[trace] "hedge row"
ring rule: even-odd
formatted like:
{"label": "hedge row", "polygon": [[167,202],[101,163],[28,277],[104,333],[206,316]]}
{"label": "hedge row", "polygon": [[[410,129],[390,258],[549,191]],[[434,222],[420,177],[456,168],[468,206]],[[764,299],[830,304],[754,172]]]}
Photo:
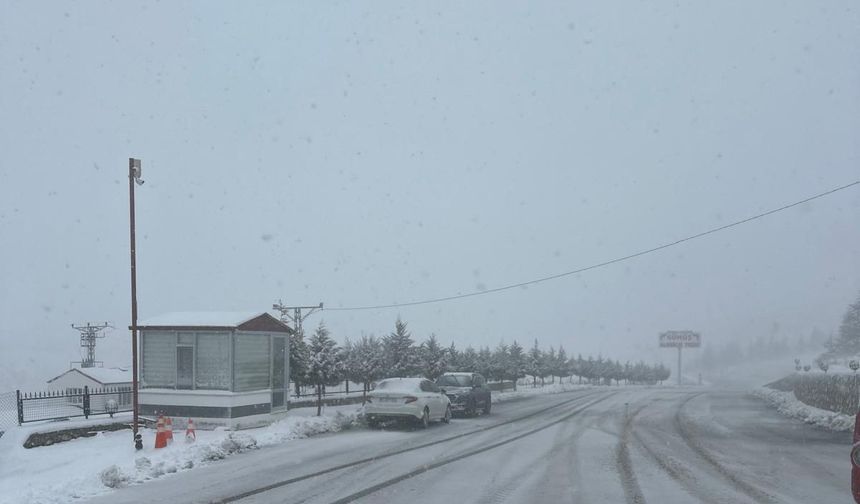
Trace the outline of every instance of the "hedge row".
{"label": "hedge row", "polygon": [[810,406],[851,415],[856,414],[860,405],[860,376],[848,374],[799,373],[780,379],[765,386],[782,391],[793,391],[797,399]]}

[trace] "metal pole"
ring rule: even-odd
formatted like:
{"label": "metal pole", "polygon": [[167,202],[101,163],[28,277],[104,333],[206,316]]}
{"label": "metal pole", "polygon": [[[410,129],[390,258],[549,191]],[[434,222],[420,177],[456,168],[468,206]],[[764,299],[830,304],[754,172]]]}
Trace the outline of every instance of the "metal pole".
{"label": "metal pole", "polygon": [[18,426],[23,425],[24,421],[23,402],[21,392],[20,390],[16,390],[17,407],[18,419]]}
{"label": "metal pole", "polygon": [[133,438],[136,449],[142,449],[142,445],[139,441],[138,434],[138,371],[137,340],[137,313],[136,280],[135,213],[134,186],[135,184],[134,159],[129,157],[130,236],[130,263],[131,285],[131,321],[132,343],[132,375],[133,415]]}
{"label": "metal pole", "polygon": [[681,358],[682,348],[679,344],[678,349],[678,386],[681,386],[682,382],[681,377]]}

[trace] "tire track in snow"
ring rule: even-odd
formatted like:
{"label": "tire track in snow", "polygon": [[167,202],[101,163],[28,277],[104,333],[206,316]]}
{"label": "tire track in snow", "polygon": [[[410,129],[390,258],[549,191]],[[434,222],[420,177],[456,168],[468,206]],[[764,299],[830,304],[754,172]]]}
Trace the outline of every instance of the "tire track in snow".
{"label": "tire track in snow", "polygon": [[[665,455],[656,450],[652,445],[645,441],[640,433],[635,430],[631,430],[631,434],[637,448],[646,456],[654,461],[660,469],[679,485],[686,493],[704,503],[709,504],[723,504],[725,501],[717,499],[702,488],[695,477],[689,470],[684,463],[671,456]],[[655,404],[653,402],[643,406],[636,411],[636,415],[649,406]]]}
{"label": "tire track in snow", "polygon": [[643,405],[630,415],[627,409],[628,405],[625,402],[625,416],[622,420],[622,427],[616,450],[616,465],[625,495],[628,504],[647,504],[633,469],[629,451],[629,442],[634,419],[648,404]]}
{"label": "tire track in snow", "polygon": [[[582,482],[579,463],[581,455],[577,447],[578,440],[590,429],[595,429],[597,425],[604,423],[608,417],[612,415],[611,410],[595,416],[589,416],[590,411],[586,411],[584,415],[574,417],[568,422],[563,422],[562,427],[552,445],[552,449],[543,456],[540,460],[543,471],[542,476],[530,481],[530,485],[525,491],[525,495],[536,495],[550,487],[569,489],[569,495],[565,496],[557,495],[550,499],[545,493],[542,497],[544,501],[557,502],[581,502]],[[524,481],[519,477],[512,485],[522,487]]]}
{"label": "tire track in snow", "polygon": [[596,404],[611,398],[617,392],[613,392],[601,398],[591,401],[567,414],[546,424],[501,441],[466,452],[459,455],[440,460],[431,464],[421,466],[413,470],[333,501],[331,504],[345,504],[369,495],[413,477],[466,458],[474,456],[521,439],[563,422],[581,413]]}
{"label": "tire track in snow", "polygon": [[280,481],[261,487],[221,499],[211,500],[210,504],[226,504],[244,499],[262,493],[312,478],[365,464],[450,441],[490,430],[534,417],[544,413],[590,397],[600,393],[602,391],[590,391],[573,398],[532,412],[515,418],[444,438],[393,451],[347,463],[334,466],[315,472]]}
{"label": "tire track in snow", "polygon": [[684,419],[683,410],[690,401],[704,394],[700,393],[691,396],[681,402],[675,414],[675,429],[681,436],[684,441],[700,458],[708,463],[721,475],[733,484],[735,488],[748,496],[755,501],[761,504],[773,504],[778,502],[775,497],[738,477],[735,472],[731,471],[715,459],[716,458],[696,440],[694,429],[688,421]]}

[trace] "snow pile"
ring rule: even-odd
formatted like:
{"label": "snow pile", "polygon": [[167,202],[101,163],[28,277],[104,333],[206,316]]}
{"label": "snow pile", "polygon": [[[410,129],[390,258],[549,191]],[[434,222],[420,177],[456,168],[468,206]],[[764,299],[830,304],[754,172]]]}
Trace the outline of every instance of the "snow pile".
{"label": "snow pile", "polygon": [[517,391],[494,392],[492,395],[492,402],[497,403],[534,395],[552,394],[556,394],[594,387],[592,385],[564,383],[557,383],[534,387],[531,385],[518,385]]}
{"label": "snow pile", "polygon": [[776,408],[783,415],[800,420],[806,423],[837,432],[852,431],[855,423],[853,416],[813,407],[806,404],[797,399],[793,392],[786,392],[765,388],[753,390],[753,395],[762,399],[771,406]]}
{"label": "snow pile", "polygon": [[291,411],[284,419],[269,426],[241,431],[197,431],[197,442],[186,444],[182,431],[177,429],[174,434],[176,441],[166,448],[155,450],[152,446],[155,433],[151,430],[144,430],[145,449],[139,452],[133,450],[130,431],[105,432],[90,438],[82,438],[48,447],[25,449],[22,442],[34,431],[45,430],[45,426],[17,428],[10,429],[0,440],[0,503],[58,504],[105,493],[124,486],[137,484],[218,461],[234,454],[324,433],[341,431],[359,424],[361,420],[361,407],[353,406],[327,407],[322,417],[312,416],[316,408],[303,408]]}

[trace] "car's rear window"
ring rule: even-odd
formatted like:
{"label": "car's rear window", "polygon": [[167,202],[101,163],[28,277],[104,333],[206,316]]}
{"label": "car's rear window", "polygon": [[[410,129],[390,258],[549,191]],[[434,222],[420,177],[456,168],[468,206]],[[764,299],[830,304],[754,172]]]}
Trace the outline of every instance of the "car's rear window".
{"label": "car's rear window", "polygon": [[447,386],[468,387],[472,385],[472,381],[471,376],[465,375],[443,375],[437,379],[437,385],[442,386]]}
{"label": "car's rear window", "polygon": [[418,381],[412,380],[389,379],[378,382],[374,390],[389,392],[415,392],[420,390]]}

